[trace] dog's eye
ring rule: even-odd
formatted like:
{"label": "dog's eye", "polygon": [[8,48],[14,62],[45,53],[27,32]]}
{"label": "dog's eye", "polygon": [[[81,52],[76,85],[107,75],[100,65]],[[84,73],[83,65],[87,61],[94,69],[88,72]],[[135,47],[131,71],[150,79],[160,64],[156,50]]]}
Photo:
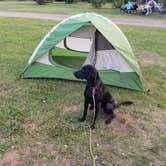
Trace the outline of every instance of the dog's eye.
{"label": "dog's eye", "polygon": [[87,69],[84,67],[81,69],[84,71]]}

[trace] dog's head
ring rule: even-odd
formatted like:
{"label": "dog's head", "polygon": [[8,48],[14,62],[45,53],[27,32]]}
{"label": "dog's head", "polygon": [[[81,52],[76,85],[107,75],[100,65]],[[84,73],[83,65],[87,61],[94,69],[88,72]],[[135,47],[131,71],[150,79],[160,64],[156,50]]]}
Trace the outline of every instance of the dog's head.
{"label": "dog's head", "polygon": [[87,80],[87,82],[88,84],[94,86],[92,85],[96,83],[97,80],[98,82],[99,77],[98,73],[94,66],[90,65],[86,65],[84,66],[79,70],[73,73],[75,77],[79,79],[83,79]]}

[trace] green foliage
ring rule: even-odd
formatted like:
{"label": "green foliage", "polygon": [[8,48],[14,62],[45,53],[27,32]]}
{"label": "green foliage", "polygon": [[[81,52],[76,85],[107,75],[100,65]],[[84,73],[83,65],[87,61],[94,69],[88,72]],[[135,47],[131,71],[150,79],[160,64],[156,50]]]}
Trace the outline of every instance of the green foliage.
{"label": "green foliage", "polygon": [[[59,115],[57,119],[58,112],[56,111],[57,112],[51,111],[53,112],[50,112],[51,117],[45,121],[47,134],[52,138],[62,142],[66,144],[70,143],[68,142],[73,142],[81,136],[81,132],[82,134],[84,132],[84,128],[79,124],[77,122],[78,115],[72,114],[68,114],[62,115],[59,111]],[[76,124],[78,125],[73,125]]]}
{"label": "green foliage", "polygon": [[5,152],[7,150],[8,146],[5,144],[0,143],[0,154]]}
{"label": "green foliage", "polygon": [[148,158],[145,156],[138,156],[136,157],[135,158],[135,159],[133,163],[131,163],[135,166],[149,165]]}
{"label": "green foliage", "polygon": [[65,0],[65,3],[70,4],[74,3],[74,0]]}
{"label": "green foliage", "polygon": [[95,8],[100,8],[105,2],[105,0],[91,0],[92,6]]}
{"label": "green foliage", "polygon": [[113,4],[115,8],[119,8],[126,2],[123,0],[113,0]]}
{"label": "green foliage", "polygon": [[57,126],[57,124],[54,126],[49,126],[51,127],[47,129],[48,133],[48,134],[50,137],[55,138],[60,140],[64,139],[64,140],[66,143],[70,141],[74,141],[76,137],[78,137],[81,133],[83,128],[78,126],[79,127],[72,127],[69,125],[67,124],[69,123],[65,123],[61,121],[60,123],[60,120]]}
{"label": "green foliage", "polygon": [[37,4],[40,5],[45,5],[46,4],[46,0],[36,0]]}
{"label": "green foliage", "polygon": [[9,107],[8,109],[0,112],[0,120],[1,118],[0,125],[0,131],[6,135],[7,136],[11,135],[15,130],[19,129],[19,127],[21,123],[22,122],[23,122],[26,112],[27,111],[23,110],[17,108]]}

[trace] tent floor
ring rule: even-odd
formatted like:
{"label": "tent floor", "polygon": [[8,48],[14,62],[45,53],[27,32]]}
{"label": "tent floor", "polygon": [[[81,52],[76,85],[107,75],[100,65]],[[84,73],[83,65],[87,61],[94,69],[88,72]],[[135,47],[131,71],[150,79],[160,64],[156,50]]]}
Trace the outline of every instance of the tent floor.
{"label": "tent floor", "polygon": [[53,59],[54,63],[56,63],[60,65],[75,69],[79,69],[85,61],[86,57],[82,57],[70,56],[66,57],[68,56],[52,56],[52,61]]}
{"label": "tent floor", "polygon": [[[86,59],[87,55],[87,53],[74,52],[74,51],[55,48],[57,49],[53,50],[52,55],[49,55],[49,59],[50,61],[53,65],[49,65],[37,62],[31,65],[27,67],[22,76],[24,78],[54,78],[72,80],[79,80],[74,77],[73,73],[83,65]],[[101,79],[102,79],[105,84],[110,85],[126,88],[130,89],[134,89],[140,91],[144,91],[141,81],[138,76],[135,72],[120,72],[112,70],[109,70],[105,71],[99,71]]]}
{"label": "tent floor", "polygon": [[[27,68],[24,72],[22,76],[24,78],[54,78],[72,80],[79,80],[74,77],[73,72],[75,72],[75,69],[73,68],[68,68],[64,66],[56,64],[54,66],[52,65],[48,65],[40,63],[37,62]],[[127,72],[121,73],[116,71],[110,70],[108,71],[100,71],[99,73],[101,78],[105,84],[110,85],[126,88],[130,89],[134,89],[140,91],[144,91],[142,84],[138,76],[135,72]]]}

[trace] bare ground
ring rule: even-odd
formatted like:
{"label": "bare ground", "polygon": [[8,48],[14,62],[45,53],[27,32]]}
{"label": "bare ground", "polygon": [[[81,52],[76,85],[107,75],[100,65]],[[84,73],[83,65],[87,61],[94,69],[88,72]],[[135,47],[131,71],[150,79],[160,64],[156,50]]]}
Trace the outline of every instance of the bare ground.
{"label": "bare ground", "polygon": [[[39,142],[35,147],[30,147],[26,146],[22,148],[21,153],[17,150],[16,149],[12,149],[6,152],[3,157],[1,163],[0,161],[0,166],[25,166],[29,163],[33,163],[33,165],[40,166],[38,165],[48,164],[51,166],[55,165],[64,166],[62,165],[74,166],[74,161],[70,155],[66,156],[64,156],[60,155],[54,146],[50,144],[46,143],[42,142],[44,143]],[[48,160],[50,160],[50,163],[48,163]],[[55,160],[54,161],[54,162],[51,161]]]}
{"label": "bare ground", "polygon": [[[39,19],[56,20],[58,20],[59,21],[64,19],[70,17],[70,15],[62,14],[56,14],[40,13],[24,12],[13,12],[1,11],[0,13],[0,17],[13,17],[24,18]],[[146,21],[142,19],[126,18],[111,18],[112,21],[117,24],[134,25],[138,26],[153,27],[157,27],[166,28],[166,21],[164,20],[146,20]]]}

